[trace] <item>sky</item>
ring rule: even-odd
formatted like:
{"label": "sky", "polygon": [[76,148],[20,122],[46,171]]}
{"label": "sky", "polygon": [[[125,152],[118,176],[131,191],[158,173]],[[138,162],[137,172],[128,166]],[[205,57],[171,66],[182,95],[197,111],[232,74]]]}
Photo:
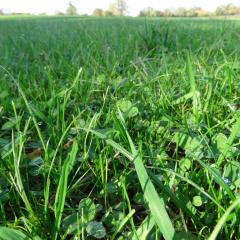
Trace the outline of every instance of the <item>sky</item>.
{"label": "sky", "polygon": [[[213,11],[217,6],[232,3],[240,7],[240,0],[126,0],[128,7],[129,16],[130,15],[134,16],[138,15],[139,11],[146,7],[152,7],[157,10],[163,10],[167,8],[174,8],[183,7],[187,8],[196,7],[201,7],[207,10]],[[61,11],[63,12],[66,10],[69,0],[0,0],[0,9],[10,12],[29,12],[35,14],[37,14],[45,12],[49,14],[53,14],[57,11]],[[107,9],[109,3],[114,2],[114,0],[71,0],[71,1],[78,9],[78,13],[82,14],[86,13],[91,14],[95,8]]]}

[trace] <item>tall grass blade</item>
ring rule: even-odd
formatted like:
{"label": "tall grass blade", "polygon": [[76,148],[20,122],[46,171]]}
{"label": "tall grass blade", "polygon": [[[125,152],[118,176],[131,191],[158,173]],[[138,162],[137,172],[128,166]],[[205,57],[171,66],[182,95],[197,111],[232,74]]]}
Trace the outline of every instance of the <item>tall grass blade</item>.
{"label": "tall grass blade", "polygon": [[239,206],[240,206],[240,198],[237,198],[229,207],[220,219],[215,227],[213,231],[208,239],[209,240],[213,240],[217,239],[217,237],[220,231],[224,224],[227,220],[228,217],[233,210],[235,208]]}
{"label": "tall grass blade", "polygon": [[133,210],[128,213],[127,215],[121,222],[113,234],[111,238],[111,240],[114,240],[116,236],[121,230],[124,226],[134,214],[135,212],[134,208]]}
{"label": "tall grass blade", "polygon": [[208,171],[213,177],[218,184],[224,189],[231,199],[231,200],[235,200],[235,196],[231,189],[230,188],[227,184],[222,178],[213,168],[206,164],[201,160],[199,159],[195,159],[196,161],[206,169],[208,170]]}
{"label": "tall grass blade", "polygon": [[136,232],[137,236],[135,235],[132,236],[132,240],[146,240],[149,234],[153,228],[155,224],[155,222],[151,214],[149,214],[144,220],[140,226],[138,228]]}
{"label": "tall grass blade", "polygon": [[58,185],[57,192],[55,198],[54,210],[55,216],[55,223],[53,235],[53,239],[56,240],[57,238],[60,225],[64,208],[65,200],[67,193],[68,182],[68,178],[73,166],[76,156],[78,150],[78,146],[76,142],[74,142],[72,148],[72,149],[62,168],[61,173],[60,179]]}
{"label": "tall grass blade", "polygon": [[135,168],[146,199],[154,219],[165,239],[173,239],[175,232],[174,228],[166,210],[164,200],[158,194],[145,168],[143,164],[142,160],[133,143],[126,129],[124,124],[124,120],[120,110],[118,112],[121,120],[120,121],[123,127],[128,138],[129,143],[132,153],[134,161]]}
{"label": "tall grass blade", "polygon": [[193,71],[193,68],[189,52],[187,52],[187,70],[190,83],[192,96],[193,102],[193,113],[195,117],[197,122],[198,122],[199,112],[199,106],[198,106],[200,102],[199,99],[199,95],[198,97],[199,92],[197,91],[196,90],[196,86],[195,79]]}

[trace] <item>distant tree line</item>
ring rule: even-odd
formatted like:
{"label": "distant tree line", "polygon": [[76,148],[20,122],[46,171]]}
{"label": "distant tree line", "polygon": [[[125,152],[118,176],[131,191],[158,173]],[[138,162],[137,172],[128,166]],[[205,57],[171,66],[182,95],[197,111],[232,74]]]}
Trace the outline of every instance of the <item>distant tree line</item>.
{"label": "distant tree line", "polygon": [[240,15],[240,7],[238,7],[232,4],[227,4],[229,5],[225,5],[217,7],[215,11],[213,12],[208,11],[203,9],[199,7],[197,7],[189,9],[183,8],[171,9],[167,9],[163,11],[159,11],[154,9],[150,7],[144,9],[140,11],[139,16],[144,17],[146,16],[151,17],[198,17],[217,16],[233,16]]}
{"label": "distant tree line", "polygon": [[[115,2],[109,4],[108,8],[105,10],[98,8],[93,11],[92,15],[95,16],[122,16],[126,15],[127,11],[127,5],[125,0],[115,0]],[[78,15],[78,12],[76,7],[70,2],[69,1],[68,7],[66,11],[66,13],[61,12],[57,12],[56,15]],[[86,14],[85,14],[83,15],[88,15]]]}
{"label": "distant tree line", "polygon": [[27,15],[31,16],[32,14],[31,13],[27,13],[26,11],[26,13],[22,12],[17,12],[7,13],[6,14],[4,10],[0,9],[0,16],[3,15],[22,15],[26,16]]}
{"label": "distant tree line", "polygon": [[[157,10],[151,7],[145,8],[139,12],[138,16],[143,17],[197,17],[220,16],[235,16],[240,15],[240,5],[239,7],[232,4],[228,4],[217,7],[215,11],[211,12],[203,9],[199,7],[188,9],[182,7],[174,9],[167,9],[163,11]],[[104,10],[100,8],[96,8],[91,15],[94,16],[123,16],[127,14],[127,5],[125,0],[115,0],[113,3],[109,4],[108,8]],[[54,14],[56,15],[79,15],[76,5],[75,7],[70,1],[67,8],[65,13],[59,11]],[[14,13],[14,12],[10,15],[32,15],[29,13]],[[0,8],[0,15],[5,15],[4,11]],[[46,13],[42,13],[38,15],[47,15]],[[87,13],[82,15],[87,16]]]}
{"label": "distant tree line", "polygon": [[240,6],[238,7],[232,4],[227,4],[229,5],[221,6],[220,6],[216,9],[215,14],[218,16],[225,16],[240,15]]}

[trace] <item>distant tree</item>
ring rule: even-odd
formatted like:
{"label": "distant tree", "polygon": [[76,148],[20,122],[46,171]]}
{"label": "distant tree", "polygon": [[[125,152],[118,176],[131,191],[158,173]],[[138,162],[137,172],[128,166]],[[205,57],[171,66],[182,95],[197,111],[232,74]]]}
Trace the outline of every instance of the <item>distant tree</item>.
{"label": "distant tree", "polygon": [[26,13],[22,12],[13,12],[9,14],[12,15],[18,15],[31,16],[32,14],[31,13],[27,13],[26,11]]}
{"label": "distant tree", "polygon": [[187,11],[186,16],[189,17],[206,17],[211,15],[211,13],[201,8],[197,7],[193,8],[192,8],[188,10]]}
{"label": "distant tree", "polygon": [[198,16],[199,8],[195,7],[190,9],[189,9],[186,14],[187,17],[197,17]]}
{"label": "distant tree", "polygon": [[60,11],[56,11],[55,14],[57,16],[61,16],[65,15],[65,13]]}
{"label": "distant tree", "polygon": [[137,15],[140,17],[144,17],[144,13],[143,10],[140,10],[139,14]]}
{"label": "distant tree", "polygon": [[219,16],[223,16],[238,15],[240,14],[240,7],[238,7],[232,4],[227,4],[229,5],[225,5],[217,7],[217,9],[215,11],[215,15]]}
{"label": "distant tree", "polygon": [[127,5],[125,0],[115,0],[115,2],[114,3],[110,3],[107,10],[106,9],[106,14],[113,16],[124,16],[127,12]]}
{"label": "distant tree", "polygon": [[68,7],[66,11],[67,15],[78,15],[77,9],[70,1],[68,4]]}
{"label": "distant tree", "polygon": [[114,4],[115,5],[116,13],[117,16],[124,16],[126,14],[127,10],[127,5],[125,0],[116,0]]}
{"label": "distant tree", "polygon": [[139,16],[141,16],[144,17],[142,16],[149,17],[153,17],[157,16],[157,14],[156,10],[155,10],[151,7],[146,7],[148,8],[144,8],[144,9],[140,11]]}
{"label": "distant tree", "polygon": [[99,8],[98,8],[94,10],[92,14],[92,16],[104,16],[104,10]]}
{"label": "distant tree", "polygon": [[169,9],[165,9],[164,12],[164,16],[167,17],[173,17],[174,15],[173,11]]}
{"label": "distant tree", "polygon": [[228,4],[226,7],[227,16],[228,15],[232,16],[230,15],[236,15],[240,14],[240,8],[232,4]]}
{"label": "distant tree", "polygon": [[187,10],[186,9],[181,7],[182,8],[177,8],[174,12],[174,16],[179,17],[185,17],[187,14]]}
{"label": "distant tree", "polygon": [[212,15],[212,13],[201,8],[199,8],[197,12],[197,16],[200,17],[207,17]]}
{"label": "distant tree", "polygon": [[158,10],[154,11],[156,12],[156,16],[159,17],[163,17],[164,16],[164,12]]}
{"label": "distant tree", "polygon": [[105,14],[108,14],[105,16],[116,16],[117,14],[117,9],[115,4],[111,3],[110,3],[107,10],[106,9]]}
{"label": "distant tree", "polygon": [[43,12],[37,15],[41,16],[47,16],[47,13]]}
{"label": "distant tree", "polygon": [[215,11],[215,15],[220,16],[226,15],[225,14],[225,6],[218,6]]}
{"label": "distant tree", "polygon": [[109,10],[105,10],[103,13],[103,16],[114,16],[114,13],[113,12]]}
{"label": "distant tree", "polygon": [[2,9],[0,9],[0,15],[4,15],[4,13]]}

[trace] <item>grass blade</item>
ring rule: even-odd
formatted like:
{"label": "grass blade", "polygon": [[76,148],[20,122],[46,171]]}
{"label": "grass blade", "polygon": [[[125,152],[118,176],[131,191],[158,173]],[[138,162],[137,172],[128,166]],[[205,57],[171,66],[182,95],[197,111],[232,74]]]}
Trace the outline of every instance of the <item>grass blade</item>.
{"label": "grass blade", "polygon": [[[165,208],[165,204],[163,198],[160,198],[147,172],[143,164],[142,160],[133,143],[127,131],[128,130],[125,130],[131,149],[134,159],[134,163],[136,171],[146,199],[154,219],[165,239],[173,239],[174,235],[175,235],[175,231],[171,221]],[[124,127],[123,122],[122,120],[121,122],[123,127]],[[120,115],[121,117],[121,114],[119,110]]]}
{"label": "grass blade", "polygon": [[204,168],[208,170],[210,174],[214,177],[215,181],[224,189],[231,199],[231,200],[235,200],[235,196],[232,191],[229,187],[224,181],[220,175],[219,177],[219,174],[213,169],[209,166],[199,159],[195,159],[197,162],[201,164]]}
{"label": "grass blade", "polygon": [[128,213],[128,214],[122,221],[113,234],[111,238],[111,240],[114,240],[116,236],[124,226],[130,218],[134,215],[135,211],[134,208],[132,211]]}
{"label": "grass blade", "polygon": [[215,227],[213,231],[208,239],[209,240],[214,240],[218,237],[217,236],[225,222],[226,222],[227,218],[230,214],[232,210],[238,206],[240,206],[240,198],[237,198],[229,207],[223,215]]}
{"label": "grass blade", "polygon": [[146,240],[148,235],[151,231],[153,228],[155,224],[155,222],[151,214],[149,214],[144,220],[140,226],[138,228],[136,232],[137,236],[135,235],[132,236],[132,240]]}
{"label": "grass blade", "polygon": [[62,168],[61,175],[59,182],[55,199],[54,211],[55,213],[55,223],[53,237],[54,240],[57,239],[59,229],[61,221],[62,215],[64,208],[65,199],[67,194],[68,178],[70,172],[73,166],[73,164],[75,160],[78,149],[77,143],[75,142],[74,141],[72,149],[69,155]]}
{"label": "grass blade", "polygon": [[239,131],[240,127],[240,117],[239,117],[236,122],[233,126],[233,128],[225,146],[223,150],[223,152],[219,157],[217,161],[218,166],[219,165],[223,162],[225,157],[227,153],[231,147],[236,136]]}

